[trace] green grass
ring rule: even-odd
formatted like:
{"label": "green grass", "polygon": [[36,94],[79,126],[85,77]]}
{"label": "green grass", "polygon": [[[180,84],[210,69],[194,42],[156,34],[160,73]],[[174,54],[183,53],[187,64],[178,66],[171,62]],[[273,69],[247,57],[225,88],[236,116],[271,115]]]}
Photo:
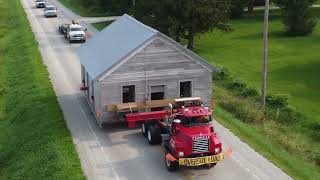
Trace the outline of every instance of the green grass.
{"label": "green grass", "polygon": [[93,23],[92,24],[96,29],[100,31],[101,30],[105,28],[105,27],[109,25],[114,21],[103,21],[105,22]]}
{"label": "green grass", "polygon": [[[98,16],[96,17],[103,16],[107,16],[108,14],[109,13],[104,13],[100,11],[100,8],[93,6],[89,5],[89,6],[84,5],[83,1],[79,0],[78,1],[72,0],[59,0],[59,1],[70,9],[77,14],[86,17],[93,17]],[[88,3],[91,4],[93,3]],[[90,2],[89,0],[88,2]]]}
{"label": "green grass", "polygon": [[[236,111],[236,114],[241,114],[249,119],[253,117],[260,117],[264,115],[257,102],[252,99],[245,99],[234,96],[230,91],[225,89],[220,81],[216,81],[213,91],[214,93],[214,99],[218,102],[219,106],[215,111],[215,117],[221,124],[229,129],[243,140],[278,166],[295,179],[319,179],[320,175],[320,168],[314,161],[319,161],[320,153],[319,151],[320,145],[313,134],[320,134],[314,130],[305,131],[298,123],[290,125],[285,125],[276,121],[273,119],[268,119],[261,123],[260,122],[244,123],[248,119],[237,119],[227,111],[222,109],[222,107],[229,110],[232,112]],[[233,109],[238,108],[238,111]]]}
{"label": "green grass", "polygon": [[111,16],[118,16],[128,12],[132,6],[132,2],[129,0],[118,0],[100,1],[100,5],[96,0],[96,2],[87,0],[58,0],[62,3],[67,7],[71,9],[71,10],[79,15],[89,17]]}
{"label": "green grass", "polygon": [[[288,95],[290,104],[297,108],[297,110],[307,117],[307,121],[320,123],[320,84],[318,79],[320,76],[319,66],[320,68],[320,25],[319,23],[312,35],[305,37],[287,37],[283,35],[283,26],[278,15],[278,11],[273,11],[270,20],[269,42],[268,77],[267,84],[269,93],[276,94],[281,94]],[[262,39],[263,17],[262,12],[253,17],[248,17],[241,20],[236,20],[231,22],[234,32],[226,33],[214,31],[197,38],[196,43],[196,51],[203,57],[207,59],[210,63],[222,65],[229,68],[232,73],[238,78],[245,81],[255,88],[260,89],[261,79],[261,71],[263,52]]]}
{"label": "green grass", "polygon": [[54,92],[49,80],[46,68],[43,64],[41,58],[37,45],[25,14],[19,0],[0,0],[0,179],[85,179],[80,164],[79,158],[74,147],[69,130],[67,129],[62,112],[59,106]]}
{"label": "green grass", "polygon": [[[285,125],[271,121],[266,121],[261,124],[253,123],[246,124],[233,117],[226,111],[218,108],[216,112],[216,116],[219,122],[230,129],[237,135],[266,157],[271,160],[288,174],[296,179],[320,179],[320,173],[319,161],[320,153],[320,141],[319,137],[320,123],[320,84],[318,78],[320,75],[320,55],[318,51],[320,48],[320,25],[318,24],[313,34],[306,37],[286,37],[283,32],[283,26],[280,19],[279,10],[272,10],[270,18],[269,41],[268,82],[268,92],[272,94],[283,94],[288,96],[290,106],[294,106],[298,112],[302,113],[302,117],[297,123]],[[217,65],[221,65],[229,68],[233,76],[241,80],[246,81],[250,86],[260,89],[261,79],[261,69],[263,53],[262,39],[263,17],[263,11],[256,11],[254,16],[247,16],[243,19],[231,21],[234,31],[227,33],[215,31],[204,34],[196,39],[196,51],[211,63]],[[234,97],[228,91],[223,88],[222,84],[216,81],[214,91],[214,99],[218,102],[238,102],[241,106],[253,107],[254,111],[259,108],[254,108],[256,103],[246,100]],[[318,18],[320,16],[318,7],[314,12],[318,11]]]}
{"label": "green grass", "polygon": [[285,150],[282,146],[275,142],[272,136],[269,136],[268,132],[273,130],[270,128],[275,128],[276,124],[269,123],[262,125],[258,126],[244,123],[237,119],[231,114],[224,110],[220,107],[215,108],[215,119],[221,124],[225,127],[230,129],[234,133],[245,142],[255,149],[258,152],[278,166],[288,174],[295,179],[319,179],[320,175],[319,167],[313,165],[304,161],[298,156],[293,155]]}

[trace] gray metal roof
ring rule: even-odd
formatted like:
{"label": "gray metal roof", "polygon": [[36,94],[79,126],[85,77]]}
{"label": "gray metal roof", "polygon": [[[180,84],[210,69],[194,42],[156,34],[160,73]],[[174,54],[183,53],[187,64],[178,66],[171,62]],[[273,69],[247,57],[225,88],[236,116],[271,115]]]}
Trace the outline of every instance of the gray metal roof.
{"label": "gray metal roof", "polygon": [[153,37],[160,36],[176,46],[175,47],[179,49],[185,53],[193,59],[201,64],[205,67],[212,72],[215,71],[219,71],[219,69],[213,66],[199,56],[193,52],[182,46],[167,36],[150,27],[145,25],[128,15],[125,14],[118,19],[103,30],[99,32],[91,39],[86,43],[81,46],[77,51],[80,58],[81,63],[89,74],[92,79],[95,79],[115,66],[116,64],[129,55],[142,45],[148,40]]}
{"label": "gray metal roof", "polygon": [[142,44],[151,37],[158,32],[150,27],[146,26],[128,15],[124,14],[123,16],[118,19],[96,35],[86,43],[81,46],[77,51],[80,57],[80,61],[93,80],[100,76],[104,72],[108,70],[115,64],[129,54],[136,48]]}

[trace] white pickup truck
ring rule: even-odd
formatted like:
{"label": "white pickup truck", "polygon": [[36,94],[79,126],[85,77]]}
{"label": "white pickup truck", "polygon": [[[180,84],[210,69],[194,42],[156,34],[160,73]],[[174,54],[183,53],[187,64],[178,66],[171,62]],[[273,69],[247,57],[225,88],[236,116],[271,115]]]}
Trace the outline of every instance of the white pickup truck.
{"label": "white pickup truck", "polygon": [[74,42],[75,41],[85,42],[86,40],[86,35],[85,31],[87,31],[87,29],[83,29],[81,25],[77,24],[69,24],[69,26],[67,28],[66,36],[70,43]]}
{"label": "white pickup truck", "polygon": [[56,7],[51,5],[47,5],[44,9],[44,16],[47,17],[57,17],[57,8]]}
{"label": "white pickup truck", "polygon": [[46,7],[46,1],[44,0],[35,0],[36,9],[37,8],[42,8]]}

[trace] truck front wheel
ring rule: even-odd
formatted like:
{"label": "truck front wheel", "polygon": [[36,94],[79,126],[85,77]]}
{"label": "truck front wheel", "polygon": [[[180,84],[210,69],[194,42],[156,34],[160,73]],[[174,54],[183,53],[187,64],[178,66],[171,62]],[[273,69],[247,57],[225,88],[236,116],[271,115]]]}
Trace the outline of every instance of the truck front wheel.
{"label": "truck front wheel", "polygon": [[179,167],[179,165],[177,161],[171,161],[166,158],[166,155],[165,157],[165,164],[168,171],[176,171]]}
{"label": "truck front wheel", "polygon": [[149,144],[151,144],[152,145],[161,143],[161,134],[159,126],[155,125],[149,125],[147,128],[147,137]]}

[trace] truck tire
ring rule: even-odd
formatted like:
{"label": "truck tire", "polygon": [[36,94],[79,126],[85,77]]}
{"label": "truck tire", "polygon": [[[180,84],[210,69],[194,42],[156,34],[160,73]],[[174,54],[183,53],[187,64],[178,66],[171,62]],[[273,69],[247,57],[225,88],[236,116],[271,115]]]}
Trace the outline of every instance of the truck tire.
{"label": "truck tire", "polygon": [[159,144],[161,143],[161,136],[160,132],[161,134],[160,127],[158,125],[154,124],[155,125],[151,125],[147,126],[147,138],[150,145]]}
{"label": "truck tire", "polygon": [[143,122],[141,125],[141,131],[144,136],[147,137],[147,123]]}
{"label": "truck tire", "polygon": [[165,164],[168,171],[172,172],[178,170],[179,166],[178,162],[176,161],[169,161],[166,157],[165,155]]}
{"label": "truck tire", "polygon": [[217,163],[209,163],[211,164],[207,164],[206,167],[209,169],[213,168]]}

